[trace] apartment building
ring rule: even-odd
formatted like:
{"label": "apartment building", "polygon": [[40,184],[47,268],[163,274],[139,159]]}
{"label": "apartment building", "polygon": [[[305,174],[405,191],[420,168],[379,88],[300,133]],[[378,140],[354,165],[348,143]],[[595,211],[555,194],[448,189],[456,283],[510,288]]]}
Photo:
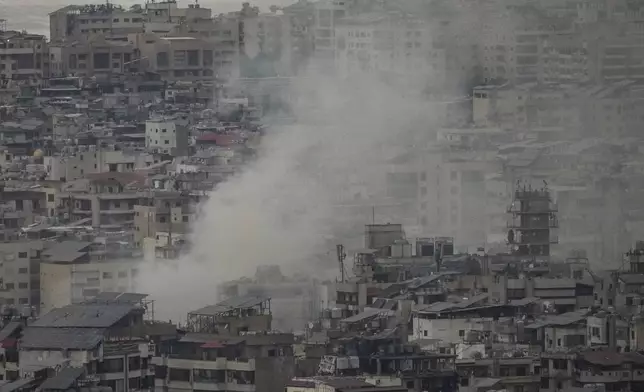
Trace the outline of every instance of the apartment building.
{"label": "apartment building", "polygon": [[[239,51],[236,45],[239,41],[238,30],[232,28],[220,29],[220,24],[213,24],[219,36],[211,38],[203,38],[198,34],[159,36],[155,34],[139,34],[131,37],[129,41],[134,42],[142,57],[144,57],[149,70],[159,73],[163,79],[171,81],[178,80],[198,81],[203,80],[212,80],[215,76],[225,78],[234,78],[239,76]],[[228,22],[223,26],[231,26]]]}
{"label": "apartment building", "polygon": [[14,306],[19,308],[26,307],[32,307],[38,310],[40,302],[40,288],[39,281],[41,254],[44,248],[44,243],[41,241],[26,241],[25,240],[6,243],[0,243],[0,276],[2,276],[2,285],[0,291],[0,301],[2,301],[2,305]]}
{"label": "apartment building", "polygon": [[312,29],[314,53],[313,54],[312,64],[315,68],[328,73],[329,70],[334,68],[335,54],[337,46],[337,40],[335,34],[336,25],[338,21],[348,15],[349,7],[348,1],[334,0],[323,0],[314,3],[313,14],[313,24]]}
{"label": "apartment building", "polygon": [[6,229],[15,231],[34,223],[42,216],[48,216],[49,210],[47,209],[46,194],[42,189],[16,188],[4,187],[0,201],[0,224]]}
{"label": "apartment building", "polygon": [[139,151],[131,150],[127,150],[99,149],[94,146],[79,146],[73,148],[64,154],[47,156],[43,157],[43,161],[47,174],[47,179],[58,181],[71,181],[83,178],[88,174],[95,173],[102,173],[111,172],[115,173],[134,172],[138,169],[143,169],[152,165],[158,163],[158,158],[151,154]]}
{"label": "apartment building", "polygon": [[107,293],[93,302],[71,305],[55,309],[45,314],[25,328],[20,339],[19,356],[20,377],[27,378],[41,368],[80,368],[84,370],[71,379],[74,380],[82,374],[86,374],[85,381],[109,387],[114,391],[124,392],[130,390],[149,388],[151,379],[148,370],[149,361],[151,357],[144,319],[146,295],[126,293]]}
{"label": "apartment building", "polygon": [[394,14],[373,13],[343,18],[336,22],[335,31],[337,43],[336,54],[337,67],[341,75],[368,73],[389,74],[394,76],[411,75],[427,78],[431,76],[439,80],[443,79],[446,68],[446,51],[434,44],[434,32],[428,23],[424,23],[420,20],[406,16]]}
{"label": "apartment building", "polygon": [[126,10],[119,5],[109,4],[72,5],[59,9],[49,14],[50,38],[51,42],[62,42],[76,39],[77,37],[104,34],[111,39],[124,40],[128,33],[142,32],[146,15],[141,8]]}
{"label": "apartment building", "polygon": [[196,202],[188,196],[181,193],[169,191],[157,191],[149,193],[150,198],[148,203],[141,205],[135,205],[135,211],[134,224],[135,230],[134,237],[136,244],[143,244],[144,238],[151,238],[159,240],[158,236],[162,233],[168,233],[169,236],[175,236],[175,241],[183,234],[187,233],[191,222],[195,221],[196,206]]}
{"label": "apartment building", "polygon": [[132,260],[114,261],[95,261],[91,262],[80,260],[70,262],[64,261],[55,262],[44,260],[40,267],[40,312],[43,313],[72,304],[78,304],[93,298],[103,292],[134,292],[136,285],[136,281],[139,276],[140,267],[138,263]]}
{"label": "apartment building", "polygon": [[174,119],[151,119],[146,121],[145,128],[145,145],[148,150],[157,153],[178,156],[184,156],[188,155],[189,141],[189,131],[186,127],[179,125]]}
{"label": "apartment building", "polygon": [[435,146],[430,153],[424,155],[419,171],[419,182],[418,193],[420,226],[425,228],[425,233],[440,236],[449,236],[458,238],[459,245],[472,252],[487,243],[488,213],[492,216],[498,215],[498,210],[486,198],[486,177],[502,170],[492,151],[483,151],[477,152],[452,150],[443,146]]}
{"label": "apartment building", "polygon": [[4,79],[0,84],[8,85],[5,80],[16,80],[27,81],[37,85],[40,80],[49,77],[49,49],[46,37],[42,35],[30,34],[25,32],[9,31],[0,31],[0,76]]}
{"label": "apartment building", "polygon": [[73,222],[91,218],[91,225],[95,227],[119,229],[133,225],[135,212],[133,207],[141,202],[139,201],[147,196],[140,190],[145,181],[144,177],[135,173],[106,172],[89,174],[82,179],[71,181],[63,187],[59,196],[60,203],[58,212]]}
{"label": "apartment building", "polygon": [[71,41],[51,42],[50,47],[50,66],[52,75],[62,77],[66,76],[89,77],[98,76],[109,77],[126,72],[137,70],[140,64],[139,59],[136,55],[134,44],[124,41],[116,41],[108,40],[105,34],[98,34],[94,36],[80,36]]}
{"label": "apartment building", "polygon": [[221,390],[247,392],[283,392],[286,384],[294,375],[293,334],[270,333],[270,299],[253,297],[237,297],[188,313],[188,333],[160,346],[159,356],[152,358],[155,369],[155,391],[161,391],[169,388],[185,391],[208,390]]}
{"label": "apartment building", "polygon": [[292,76],[294,70],[293,55],[293,48],[291,18],[283,14],[269,13],[254,16],[244,17],[242,33],[243,37],[240,53],[240,76],[250,78],[283,76],[282,77]]}

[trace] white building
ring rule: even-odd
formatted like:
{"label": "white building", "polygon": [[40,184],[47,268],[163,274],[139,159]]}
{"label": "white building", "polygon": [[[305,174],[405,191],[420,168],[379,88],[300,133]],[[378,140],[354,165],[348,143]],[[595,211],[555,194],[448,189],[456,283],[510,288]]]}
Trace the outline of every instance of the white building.
{"label": "white building", "polygon": [[189,140],[187,129],[178,126],[173,120],[160,119],[146,120],[146,129],[145,134],[146,148],[151,151],[164,154],[179,155],[184,155],[187,151]]}

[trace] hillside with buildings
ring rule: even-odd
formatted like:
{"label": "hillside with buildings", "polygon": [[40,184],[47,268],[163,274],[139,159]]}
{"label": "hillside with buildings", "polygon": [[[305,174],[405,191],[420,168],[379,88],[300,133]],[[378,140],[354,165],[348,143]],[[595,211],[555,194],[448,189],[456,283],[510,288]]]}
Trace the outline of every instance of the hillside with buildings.
{"label": "hillside with buildings", "polygon": [[[644,157],[642,149],[644,122],[644,2],[621,0],[330,0],[236,4],[233,11],[215,2],[152,0],[142,3],[69,4],[57,9],[0,7],[0,129],[0,392],[205,392],[488,392],[644,391]],[[48,21],[47,36],[18,25],[32,9]]]}

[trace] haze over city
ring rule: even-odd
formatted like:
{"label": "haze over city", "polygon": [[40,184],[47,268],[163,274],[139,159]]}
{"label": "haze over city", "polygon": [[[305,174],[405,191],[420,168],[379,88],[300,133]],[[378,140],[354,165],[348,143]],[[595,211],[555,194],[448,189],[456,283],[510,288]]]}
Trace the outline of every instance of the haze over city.
{"label": "haze over city", "polygon": [[452,0],[130,1],[69,4],[61,0],[5,3],[0,10],[0,392],[560,392],[644,391],[644,136],[644,2],[625,0]]}

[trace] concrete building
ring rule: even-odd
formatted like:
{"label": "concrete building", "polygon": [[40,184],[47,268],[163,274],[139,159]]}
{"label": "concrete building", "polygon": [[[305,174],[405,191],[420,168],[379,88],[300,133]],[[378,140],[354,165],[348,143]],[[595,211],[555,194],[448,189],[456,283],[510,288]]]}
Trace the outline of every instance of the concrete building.
{"label": "concrete building", "polygon": [[189,139],[189,132],[187,128],[180,125],[174,120],[164,119],[151,119],[146,122],[145,135],[146,147],[149,151],[176,156],[184,156],[188,155]]}
{"label": "concrete building", "polygon": [[153,358],[155,369],[155,391],[162,391],[169,387],[183,391],[193,391],[212,388],[248,392],[281,392],[294,374],[293,334],[271,333],[270,298],[238,297],[188,313],[188,333],[173,341],[165,342],[158,357]]}
{"label": "concrete building", "polygon": [[103,34],[114,40],[124,40],[128,33],[143,31],[145,15],[142,9],[132,9],[128,11],[117,5],[110,4],[90,5],[70,5],[55,11],[49,14],[50,38],[52,42],[70,41],[82,36]]}
{"label": "concrete building", "polygon": [[70,151],[66,151],[65,154],[48,156],[43,157],[43,163],[47,172],[47,179],[58,181],[71,181],[84,178],[87,174],[112,172],[113,173],[132,173],[139,169],[143,169],[159,162],[157,158],[153,155],[139,151],[106,149],[98,149],[91,146],[85,149],[85,146],[80,146]]}
{"label": "concrete building", "polygon": [[216,76],[222,78],[235,78],[239,76],[239,65],[238,32],[227,20],[220,24],[211,25],[219,35],[209,38],[201,38],[199,34],[161,37],[154,34],[139,34],[131,37],[130,41],[134,43],[145,61],[149,70],[159,73],[164,80],[172,81],[179,80],[202,81],[210,81]]}
{"label": "concrete building", "polygon": [[3,79],[0,84],[7,84],[6,80],[18,80],[30,82],[33,85],[38,85],[42,79],[49,77],[49,49],[46,37],[42,35],[30,34],[25,32],[9,31],[0,31],[0,38],[0,75]]}
{"label": "concrete building", "polygon": [[145,238],[150,238],[158,241],[157,246],[159,246],[165,243],[161,240],[171,238],[165,244],[170,245],[179,240],[182,235],[187,234],[191,223],[196,219],[196,202],[188,196],[177,192],[167,191],[157,191],[150,194],[150,202],[142,205],[135,205],[134,229],[135,227],[134,237],[135,243],[142,245]]}
{"label": "concrete building", "polygon": [[279,76],[286,77],[290,76],[294,73],[292,30],[291,21],[289,17],[283,14],[271,13],[267,14],[260,14],[243,18],[243,44],[240,51],[240,76],[246,78],[273,77]]}
{"label": "concrete building", "polygon": [[14,306],[18,308],[27,307],[39,308],[40,300],[40,291],[39,280],[41,256],[44,246],[43,241],[17,241],[19,242],[0,243],[0,258],[2,258],[0,265],[2,280],[2,289],[0,289],[0,297],[3,305]]}
{"label": "concrete building", "polygon": [[140,203],[141,199],[146,198],[145,193],[140,191],[144,183],[144,177],[135,173],[126,173],[109,172],[89,174],[85,178],[69,182],[61,191],[60,198],[59,213],[66,217],[72,222],[83,220],[91,217],[91,225],[95,227],[110,228],[119,228],[133,226],[135,213],[134,206]]}
{"label": "concrete building", "polygon": [[50,50],[51,75],[62,77],[68,76],[89,77],[97,76],[107,78],[116,78],[118,74],[129,71],[138,70],[140,62],[135,53],[134,45],[125,41],[116,41],[108,40],[104,34],[99,34],[92,36],[82,35],[71,41],[52,42]]}
{"label": "concrete building", "polygon": [[123,391],[148,388],[151,380],[148,365],[152,354],[149,350],[149,341],[146,337],[146,325],[144,321],[144,300],[147,295],[135,294],[107,293],[102,297],[98,297],[94,302],[67,306],[55,309],[44,315],[24,329],[20,340],[19,357],[20,377],[26,378],[44,367],[55,368],[82,368],[87,375],[100,385],[111,387],[113,391]]}
{"label": "concrete building", "polygon": [[51,262],[44,260],[40,266],[40,311],[44,314],[56,308],[60,308],[72,304],[78,304],[93,298],[103,292],[133,292],[136,287],[136,280],[139,275],[139,265],[131,260],[119,261],[95,262]]}
{"label": "concrete building", "polygon": [[345,76],[364,73],[395,76],[412,75],[426,79],[430,76],[442,81],[445,77],[446,67],[446,54],[444,49],[433,43],[434,35],[430,25],[417,19],[395,14],[373,13],[344,18],[336,21],[335,30],[335,37],[337,41],[336,54],[336,65],[341,75]]}

